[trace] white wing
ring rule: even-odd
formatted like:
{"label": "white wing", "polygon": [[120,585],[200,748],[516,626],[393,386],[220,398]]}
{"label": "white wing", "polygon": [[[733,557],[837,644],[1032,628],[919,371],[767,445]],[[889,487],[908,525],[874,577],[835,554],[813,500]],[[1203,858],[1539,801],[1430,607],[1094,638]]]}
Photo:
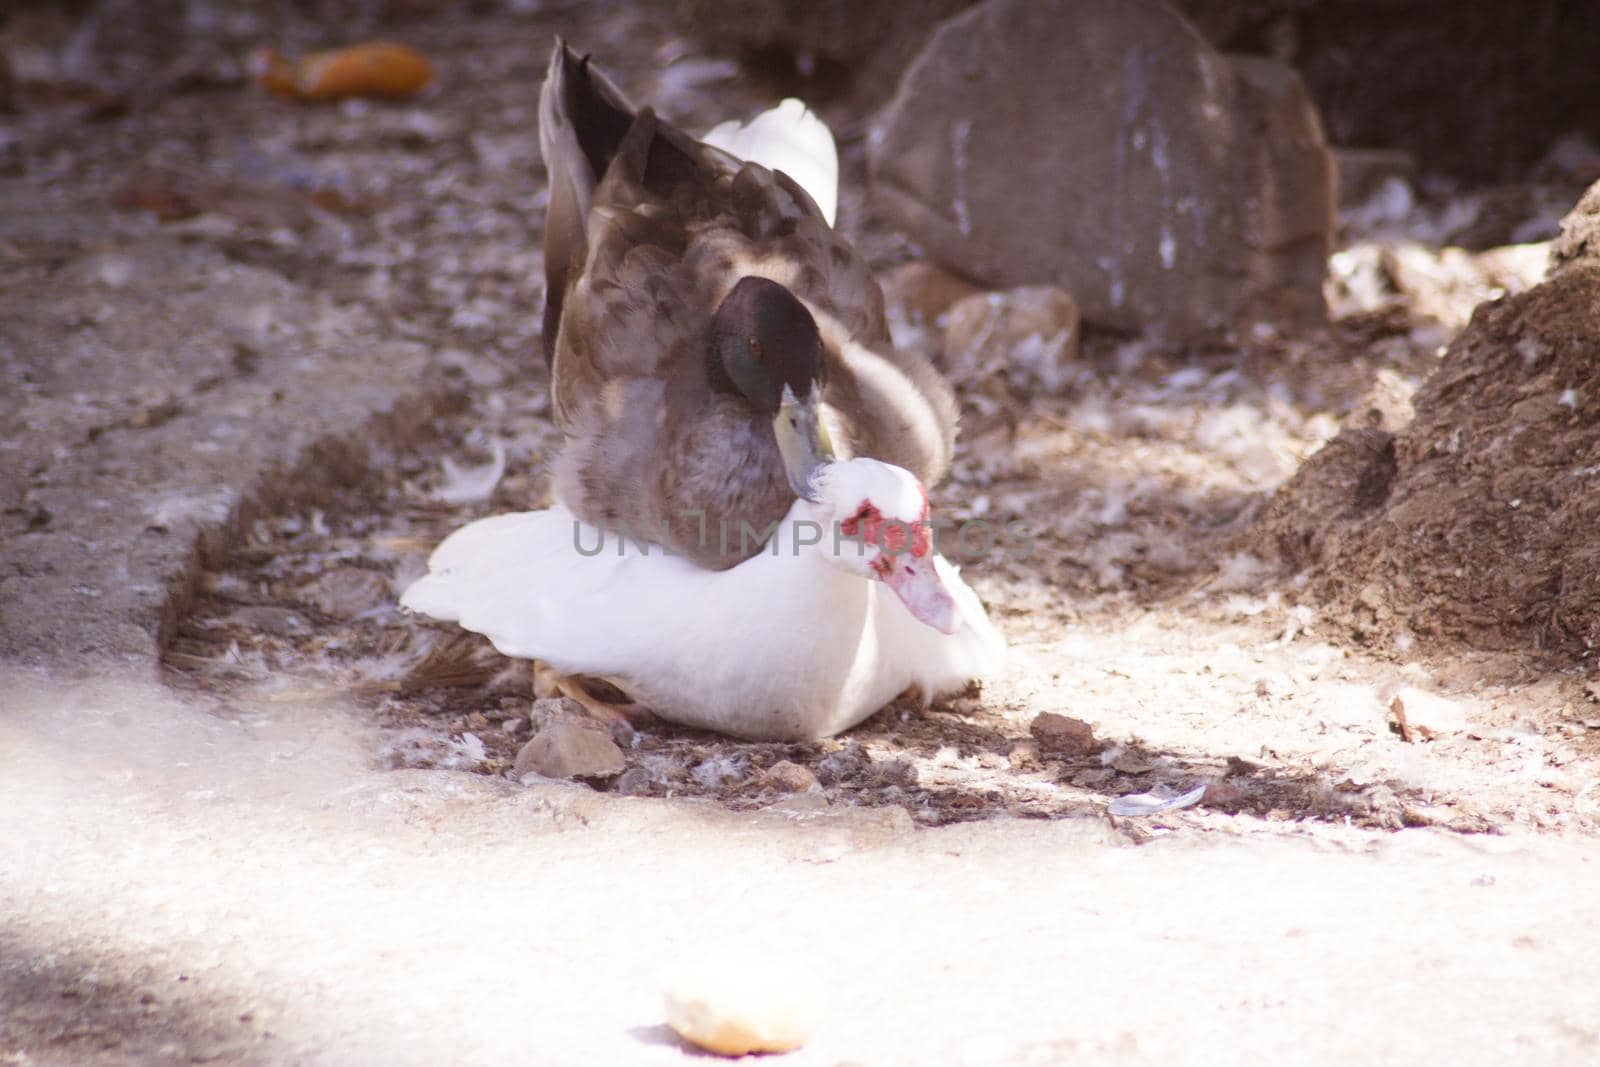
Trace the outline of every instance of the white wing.
{"label": "white wing", "polygon": [[679,588],[695,571],[682,559],[666,557],[658,547],[645,556],[634,546],[624,554],[617,551],[618,534],[600,531],[578,521],[561,507],[545,511],[499,515],[469,523],[449,536],[430,557],[428,574],[411,585],[400,599],[403,607],[486,635],[505,655],[544,659],[568,669],[596,668],[625,637],[648,637],[629,628],[630,621],[662,606],[656,601],[681,596]]}
{"label": "white wing", "polygon": [[703,141],[747,161],[785,172],[813,198],[830,226],[835,222],[838,199],[838,158],[834,138],[827,125],[798,99],[788,98],[744,125],[734,121],[723,122],[704,135]]}

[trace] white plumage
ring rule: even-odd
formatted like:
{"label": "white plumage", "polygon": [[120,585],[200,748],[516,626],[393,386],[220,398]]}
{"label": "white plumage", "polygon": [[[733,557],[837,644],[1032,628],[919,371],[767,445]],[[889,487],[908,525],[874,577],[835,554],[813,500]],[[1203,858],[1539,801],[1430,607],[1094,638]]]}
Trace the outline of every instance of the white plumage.
{"label": "white plumage", "polygon": [[858,459],[831,465],[819,486],[818,501],[797,500],[765,551],[724,572],[706,570],[665,550],[583,524],[563,508],[482,519],[452,534],[430,558],[430,573],[408,588],[403,606],[486,635],[504,655],[540,659],[562,673],[602,676],[665,719],[750,739],[795,741],[829,736],[854,726],[914,684],[930,699],[999,669],[1005,648],[977,597],[943,558],[929,557],[955,605],[954,632],[947,635],[917,619],[872,570],[879,548],[836,537],[835,526],[869,502],[894,523],[926,521],[921,486],[909,473],[874,460]]}
{"label": "white plumage", "polygon": [[717,124],[702,138],[703,142],[726,151],[742,160],[785,172],[809,194],[830,226],[835,224],[838,199],[838,162],[836,146],[830,129],[798,99],[786,98],[775,107],[742,124],[732,120]]}

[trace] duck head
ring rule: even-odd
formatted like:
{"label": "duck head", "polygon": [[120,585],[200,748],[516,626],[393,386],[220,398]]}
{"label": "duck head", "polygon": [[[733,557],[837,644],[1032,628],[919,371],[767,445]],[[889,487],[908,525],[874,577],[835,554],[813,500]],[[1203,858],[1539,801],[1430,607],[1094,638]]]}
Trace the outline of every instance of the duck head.
{"label": "duck head", "polygon": [[958,624],[956,604],[935,564],[936,555],[925,489],[917,478],[904,469],[867,458],[827,463],[816,472],[812,482],[818,507],[827,526],[820,546],[827,561],[867,579],[885,582],[916,619],[944,633],[954,634]]}
{"label": "duck head", "polygon": [[708,371],[713,389],[742,396],[771,419],[790,485],[798,496],[815,501],[814,477],[835,456],[820,410],[826,367],[823,343],[814,318],[802,302],[785,286],[761,276],[745,276],[738,281],[716,310],[711,323]]}

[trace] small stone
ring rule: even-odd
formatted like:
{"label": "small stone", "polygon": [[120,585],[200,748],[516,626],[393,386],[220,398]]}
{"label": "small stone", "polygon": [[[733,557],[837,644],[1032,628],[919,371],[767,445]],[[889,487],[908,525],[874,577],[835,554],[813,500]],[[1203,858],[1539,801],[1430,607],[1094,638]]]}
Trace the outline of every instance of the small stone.
{"label": "small stone", "polygon": [[650,792],[652,784],[652,778],[649,772],[643,767],[634,767],[623,773],[617,780],[614,787],[616,792],[625,795],[646,795]]}
{"label": "small stone", "polygon": [[883,286],[886,299],[889,303],[902,309],[909,322],[934,325],[956,303],[981,291],[978,285],[959,276],[938,264],[924,260],[914,260],[894,269],[885,277]]}
{"label": "small stone", "polygon": [[582,720],[558,720],[547,724],[518,752],[514,767],[520,779],[532,774],[556,779],[609,777],[621,773],[625,766],[623,754],[603,725]]}
{"label": "small stone", "polygon": [[1006,754],[1012,770],[1028,770],[1035,769],[1041,764],[1041,752],[1038,744],[1031,740],[1018,740],[1009,747]]}
{"label": "small stone", "polygon": [[603,721],[591,714],[583,705],[573,698],[564,696],[545,696],[535,699],[528,713],[531,724],[536,729],[557,721],[574,720],[606,729],[619,746],[632,747],[636,738],[636,732],[630,723],[620,717],[612,721]]}
{"label": "small stone", "polygon": [[763,785],[788,793],[798,793],[821,789],[820,784],[812,770],[788,760],[783,760],[774,764],[763,773],[761,779]]}
{"label": "small stone", "polygon": [[1201,804],[1208,807],[1226,807],[1236,805],[1244,799],[1244,790],[1236,784],[1229,782],[1211,782],[1206,785]]}
{"label": "small stone", "polygon": [[1067,383],[1079,346],[1079,312],[1070,294],[1054,286],[1027,286],[1004,292],[975,294],[959,301],[949,310],[944,343],[944,363],[946,371],[957,384],[972,385],[997,375],[1022,391],[1059,391]]}
{"label": "small stone", "polygon": [[755,968],[742,956],[702,963],[697,973],[677,979],[665,993],[667,1024],[686,1041],[701,1048],[726,1056],[793,1051],[805,1043],[820,1016],[821,984],[813,977],[786,964],[768,969]]}
{"label": "small stone", "polygon": [[535,700],[531,706],[528,713],[531,723],[536,730],[552,723],[570,719],[583,720],[589,718],[588,713],[581,703],[571,698],[562,696],[542,697]]}
{"label": "small stone", "polygon": [[1074,757],[1093,755],[1100,747],[1094,737],[1091,726],[1082,720],[1052,712],[1044,712],[1035,717],[1029,728],[1041,751],[1047,754]]}
{"label": "small stone", "polygon": [[1434,739],[1451,734],[1464,732],[1468,726],[1465,710],[1456,702],[1413,686],[1404,686],[1395,692],[1390,704],[1390,720],[1402,739],[1408,742]]}
{"label": "small stone", "polygon": [[350,618],[395,603],[395,597],[387,577],[375,571],[359,568],[339,568],[326,573],[299,590],[298,596],[305,603],[331,616],[338,618]]}

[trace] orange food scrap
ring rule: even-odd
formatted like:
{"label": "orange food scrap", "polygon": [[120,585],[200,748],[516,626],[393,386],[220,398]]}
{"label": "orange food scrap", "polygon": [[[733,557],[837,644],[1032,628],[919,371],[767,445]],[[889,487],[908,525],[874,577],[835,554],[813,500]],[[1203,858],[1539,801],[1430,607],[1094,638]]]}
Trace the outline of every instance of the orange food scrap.
{"label": "orange food scrap", "polygon": [[319,102],[361,97],[388,99],[401,99],[417,95],[433,81],[434,71],[430,62],[415,49],[394,42],[368,42],[343,48],[310,54],[294,60],[272,49],[259,50],[252,58],[252,66],[258,81],[271,93],[293,100]]}

